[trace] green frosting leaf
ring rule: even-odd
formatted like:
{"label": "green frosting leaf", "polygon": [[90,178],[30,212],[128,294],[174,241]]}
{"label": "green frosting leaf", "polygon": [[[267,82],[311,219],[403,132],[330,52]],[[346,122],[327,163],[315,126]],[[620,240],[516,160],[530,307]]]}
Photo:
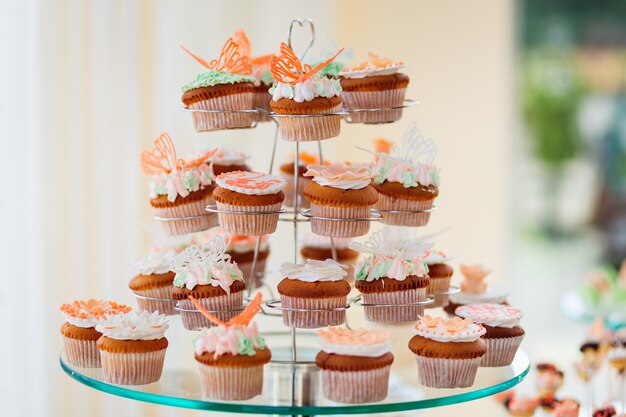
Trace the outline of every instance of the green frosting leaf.
{"label": "green frosting leaf", "polygon": [[367,277],[367,269],[370,265],[370,261],[369,259],[364,262],[362,267],[361,268],[357,273],[355,277],[356,280],[365,280]]}
{"label": "green frosting leaf", "polygon": [[245,75],[234,74],[223,71],[211,70],[198,75],[196,79],[186,84],[182,87],[182,91],[185,92],[197,88],[207,87],[225,84],[232,84],[244,82],[254,82],[255,78],[251,76]]}
{"label": "green frosting leaf", "polygon": [[256,341],[258,349],[262,350],[266,349],[267,346],[265,341],[263,337],[262,336],[258,336]]}
{"label": "green frosting leaf", "polygon": [[174,286],[181,287],[185,286],[185,285],[187,278],[187,274],[184,270],[183,272],[176,273],[173,283]]}
{"label": "green frosting leaf", "polygon": [[242,355],[254,356],[256,353],[254,349],[252,340],[248,338],[242,337],[239,339],[238,348],[238,352],[241,356]]}
{"label": "green frosting leaf", "polygon": [[323,75],[327,75],[335,78],[339,76],[339,72],[344,68],[345,68],[345,64],[341,62],[339,62],[333,61],[321,70],[320,70],[319,74]]}
{"label": "green frosting leaf", "polygon": [[261,82],[266,85],[270,85],[274,84],[275,80],[273,76],[269,70],[268,70],[262,74],[260,78]]}
{"label": "green frosting leaf", "polygon": [[378,263],[376,265],[372,271],[369,273],[371,274],[373,278],[378,279],[384,276],[386,276],[387,273],[391,267],[392,263],[390,260],[386,260]]}
{"label": "green frosting leaf", "polygon": [[416,187],[417,183],[415,175],[413,171],[405,171],[402,173],[403,179],[403,185],[405,188]]}
{"label": "green frosting leaf", "polygon": [[184,173],[183,184],[188,191],[192,191],[199,182],[199,181],[192,173],[192,171],[187,171]]}

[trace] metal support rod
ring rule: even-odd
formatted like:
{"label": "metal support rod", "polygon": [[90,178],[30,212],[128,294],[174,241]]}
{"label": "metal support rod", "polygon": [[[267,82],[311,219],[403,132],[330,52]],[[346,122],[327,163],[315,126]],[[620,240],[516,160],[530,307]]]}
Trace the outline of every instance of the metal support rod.
{"label": "metal support rod", "polygon": [[299,183],[299,142],[295,141],[295,152],[293,172],[294,178],[293,196],[294,216],[294,263],[298,263],[298,223],[297,221],[299,213],[299,195],[298,191]]}
{"label": "metal support rod", "polygon": [[247,297],[251,299],[252,292],[255,286],[256,276],[256,272],[258,256],[262,240],[262,236],[257,236],[257,241],[255,246],[253,260],[252,264],[251,273],[247,287]]}
{"label": "metal support rod", "polygon": [[[330,237],[331,252],[333,260],[338,261],[337,251],[333,237]],[[319,160],[320,164],[324,164],[321,141],[318,141],[317,144],[318,144],[318,148]]]}
{"label": "metal support rod", "polygon": [[268,174],[272,175],[275,159],[275,157],[277,146],[278,137],[279,133],[278,123],[276,119],[272,118],[272,120],[275,124],[275,129],[273,145]]}

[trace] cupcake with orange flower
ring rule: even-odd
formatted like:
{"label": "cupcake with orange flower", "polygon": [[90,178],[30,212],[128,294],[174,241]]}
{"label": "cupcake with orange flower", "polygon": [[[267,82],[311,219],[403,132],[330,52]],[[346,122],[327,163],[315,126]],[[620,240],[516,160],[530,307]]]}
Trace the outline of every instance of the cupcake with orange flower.
{"label": "cupcake with orange flower", "polygon": [[278,123],[281,136],[285,141],[317,141],[339,136],[341,115],[324,116],[323,114],[336,113],[341,110],[341,87],[339,81],[333,78],[320,75],[319,71],[333,61],[342,50],[327,60],[319,64],[314,68],[301,62],[287,44],[281,42],[280,55],[270,58],[270,70],[276,82],[269,91],[272,96],[270,106],[276,114],[275,118]]}
{"label": "cupcake with orange flower", "polygon": [[[351,114],[350,116],[353,122],[368,123],[388,123],[401,119],[404,101],[409,80],[408,76],[398,72],[405,67],[403,62],[369,53],[367,60],[352,68],[346,68],[339,72],[340,76],[344,106]],[[386,109],[388,110],[358,112],[357,109]]]}
{"label": "cupcake with orange flower", "polygon": [[207,71],[198,75],[194,80],[186,84],[182,88],[183,93],[182,100],[186,107],[192,111],[196,131],[206,131],[231,128],[244,128],[253,126],[257,119],[257,114],[254,110],[254,84],[255,79],[252,75],[252,68],[249,56],[244,56],[240,51],[240,46],[230,37],[224,45],[218,58],[207,61],[189,51],[186,47],[181,46],[188,54],[204,67]]}
{"label": "cupcake with orange flower", "polygon": [[[318,158],[314,155],[304,152],[300,152],[298,156],[297,170],[298,180],[298,188],[297,192],[298,202],[298,207],[304,209],[311,207],[308,199],[304,198],[303,193],[304,188],[311,182],[310,178],[303,176],[307,171],[307,166],[311,164],[315,164],[319,163]],[[292,161],[283,164],[279,166],[280,175],[286,182],[285,191],[285,205],[289,207],[294,207],[294,177],[296,162]]]}
{"label": "cupcake with orange flower", "polygon": [[449,296],[449,303],[443,308],[449,315],[454,316],[457,308],[462,305],[487,303],[502,304],[506,304],[506,297],[510,294],[506,288],[492,284],[485,283],[486,276],[491,273],[491,269],[479,264],[460,264],[460,271],[464,278],[460,285],[460,292]]}
{"label": "cupcake with orange flower", "polygon": [[198,158],[188,162],[177,158],[176,150],[172,140],[168,134],[163,133],[154,142],[155,147],[150,151],[144,151],[141,155],[141,165],[144,172],[152,176],[150,184],[150,203],[156,211],[156,216],[161,222],[166,232],[171,235],[179,235],[201,231],[217,225],[217,216],[205,212],[205,206],[215,203],[212,195],[214,187],[212,170],[205,162],[215,151],[215,149],[206,152]]}
{"label": "cupcake with orange flower", "polygon": [[482,326],[469,320],[456,317],[450,319],[434,318],[427,315],[420,318],[414,329],[415,335],[409,342],[409,349],[415,354],[419,379],[420,383],[428,387],[437,388],[463,388],[472,386],[480,363],[487,350],[487,344],[480,338],[485,334],[485,330]]}
{"label": "cupcake with orange flower", "polygon": [[[304,175],[308,177],[313,177],[313,181],[302,190],[305,198],[309,200],[311,207],[311,231],[316,234],[329,237],[354,237],[364,235],[368,233],[370,226],[369,218],[371,217],[370,209],[378,200],[378,194],[371,184],[371,173],[368,168],[357,165],[346,166],[341,164],[325,165],[313,165],[308,165],[308,170]],[[326,220],[323,218],[340,220]]]}
{"label": "cupcake with orange flower", "polygon": [[63,304],[60,309],[64,316],[65,322],[60,329],[63,336],[65,354],[65,358],[70,365],[88,368],[95,368],[101,366],[100,354],[97,347],[97,341],[103,334],[95,329],[99,319],[108,315],[122,313],[131,311],[130,307],[110,301],[90,299],[88,300],[78,300],[71,303]]}

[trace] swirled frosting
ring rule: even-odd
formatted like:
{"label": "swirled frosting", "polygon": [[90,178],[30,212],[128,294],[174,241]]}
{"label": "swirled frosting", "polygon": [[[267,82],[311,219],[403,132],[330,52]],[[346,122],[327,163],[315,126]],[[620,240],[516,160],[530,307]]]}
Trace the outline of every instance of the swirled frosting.
{"label": "swirled frosting", "polygon": [[487,332],[480,324],[475,323],[469,319],[462,319],[458,317],[447,319],[439,317],[433,318],[427,314],[419,320],[414,329],[415,333],[420,336],[439,342],[474,342]]}
{"label": "swirled frosting", "polygon": [[221,174],[216,178],[216,183],[221,187],[239,193],[250,195],[266,195],[279,193],[286,185],[285,180],[275,176],[251,171],[234,171]]}
{"label": "swirled frosting", "polygon": [[539,401],[537,398],[525,397],[518,397],[514,396],[510,398],[507,404],[507,408],[510,412],[514,413],[518,413],[522,414],[534,412],[539,405]]}
{"label": "swirled frosting", "polygon": [[152,340],[164,338],[165,331],[169,328],[168,320],[164,314],[161,314],[157,311],[151,313],[145,310],[140,312],[121,313],[107,316],[98,320],[98,324],[96,326],[96,330],[100,332],[105,336],[112,339],[123,340]]}
{"label": "swirled frosting", "polygon": [[331,259],[323,261],[308,259],[303,264],[285,263],[282,264],[280,270],[282,275],[289,279],[307,282],[318,282],[339,281],[343,279],[347,274],[345,266]]}
{"label": "swirled frosting", "polygon": [[518,326],[522,315],[522,311],[518,308],[500,304],[469,304],[458,307],[454,313],[458,316],[470,319],[475,322],[492,327],[512,328]]}
{"label": "swirled frosting", "polygon": [[136,274],[146,275],[157,274],[164,274],[170,271],[170,264],[178,254],[178,253],[172,250],[164,252],[152,252],[144,258],[139,259],[133,263],[132,267]]}
{"label": "swirled frosting", "polygon": [[370,282],[385,277],[401,281],[405,280],[409,276],[416,276],[421,277],[427,275],[428,269],[422,258],[418,257],[411,259],[403,259],[399,257],[384,255],[372,255],[367,258],[357,261],[355,268],[356,274],[355,279]]}
{"label": "swirled frosting", "polygon": [[60,306],[60,309],[63,314],[66,321],[75,326],[83,328],[92,328],[96,326],[98,319],[106,316],[123,312],[131,312],[131,307],[111,301],[97,300],[93,298],[88,300],[77,300],[71,303],[67,303]]}
{"label": "swirled frosting", "polygon": [[213,176],[212,171],[208,165],[203,164],[198,167],[189,168],[181,171],[173,170],[168,173],[161,173],[153,176],[150,183],[150,197],[155,198],[162,195],[166,195],[169,202],[174,202],[178,195],[185,197],[191,193],[202,189],[211,184]]}
{"label": "swirled frosting", "polygon": [[[301,240],[301,246],[306,247],[318,249],[331,249],[331,239],[328,237],[317,235],[312,233],[308,233]],[[345,249],[349,248],[352,242],[352,238],[333,238],[333,242],[336,249]]]}
{"label": "swirled frosting", "polygon": [[577,401],[568,398],[566,399],[562,399],[558,401],[551,413],[551,416],[558,417],[579,417],[579,412],[580,406]]}
{"label": "swirled frosting", "polygon": [[201,355],[206,352],[213,353],[213,357],[216,358],[225,354],[229,354],[234,356],[241,355],[253,356],[256,354],[255,349],[262,350],[267,348],[264,338],[259,335],[258,329],[256,323],[249,326],[240,325],[220,326],[209,328],[203,328],[197,338],[193,342],[196,355]]}
{"label": "swirled frosting", "polygon": [[430,250],[425,253],[423,257],[424,261],[427,265],[431,265],[445,263],[450,262],[452,258],[447,256],[444,252],[440,251],[436,251]]}
{"label": "swirled frosting", "polygon": [[369,59],[354,67],[340,71],[340,75],[345,78],[363,78],[371,76],[379,76],[388,75],[396,73],[401,69],[405,67],[404,63],[401,61],[394,61],[386,57],[381,57],[372,53],[367,54]]}
{"label": "swirled frosting", "polygon": [[330,327],[327,329],[318,331],[322,351],[332,354],[367,357],[379,357],[391,351],[391,341],[388,332],[368,330],[363,328],[350,329],[339,327]]}
{"label": "swirled frosting", "polygon": [[255,83],[255,77],[248,75],[235,74],[225,71],[219,71],[213,69],[200,74],[192,81],[186,84],[182,87],[182,91],[185,92],[197,88],[208,87],[225,84],[233,84],[245,82]]}
{"label": "swirled frosting", "polygon": [[273,85],[269,90],[273,100],[277,101],[283,98],[289,99],[299,103],[307,101],[311,101],[318,97],[329,98],[339,96],[342,90],[339,80],[319,75],[315,75],[302,82],[294,84],[279,82]]}
{"label": "swirled frosting", "polygon": [[346,190],[354,189],[352,190],[362,189],[366,187],[370,184],[372,176],[370,170],[362,166],[346,166],[342,164],[322,165],[314,164],[310,164],[307,171],[303,176],[313,177],[313,181],[322,186],[326,186]]}
{"label": "swirled frosting", "polygon": [[440,178],[438,169],[432,165],[410,161],[405,161],[389,157],[383,153],[379,153],[373,167],[374,183],[381,184],[386,181],[402,183],[405,188],[417,187],[418,185],[427,186],[432,185],[437,186],[440,182]]}
{"label": "swirled frosting", "polygon": [[[259,236],[251,236],[231,234],[224,230],[219,228],[213,228],[206,232],[206,239],[209,240],[217,235],[223,236],[227,243],[227,253],[245,253],[254,252],[257,242]],[[260,251],[266,251],[269,247],[268,241],[269,235],[263,235],[261,239]]]}

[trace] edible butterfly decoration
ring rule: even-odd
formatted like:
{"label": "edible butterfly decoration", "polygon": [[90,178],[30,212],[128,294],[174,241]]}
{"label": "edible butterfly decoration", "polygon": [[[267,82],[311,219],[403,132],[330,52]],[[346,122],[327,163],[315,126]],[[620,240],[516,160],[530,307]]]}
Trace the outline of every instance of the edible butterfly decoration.
{"label": "edible butterfly decoration", "polygon": [[288,45],[283,42],[280,46],[280,55],[274,56],[270,59],[270,70],[275,80],[287,84],[296,84],[305,81],[325,67],[335,59],[345,48],[340,49],[335,55],[313,68],[308,64],[303,64]]}
{"label": "edible butterfly decoration", "polygon": [[194,168],[198,167],[214,154],[217,150],[217,148],[207,151],[198,158],[188,162],[182,159],[177,158],[176,150],[173,142],[170,136],[166,133],[162,133],[154,142],[154,148],[150,151],[143,151],[140,158],[143,171],[150,175],[155,175],[163,173],[168,174],[173,171],[182,171],[186,169]]}
{"label": "edible butterfly decoration", "polygon": [[221,51],[219,58],[211,60],[209,62],[194,54],[182,45],[180,47],[193,58],[207,69],[212,70],[223,71],[235,74],[249,75],[252,73],[251,60],[249,56],[249,41],[248,44],[248,55],[243,54],[238,43],[233,40],[233,38],[229,38],[224,45]]}
{"label": "edible butterfly decoration", "polygon": [[260,66],[269,64],[271,58],[275,54],[268,54],[256,57],[252,57],[251,53],[252,51],[250,42],[244,30],[240,29],[233,34],[233,38],[235,42],[239,45],[239,51],[242,56],[248,57],[250,61],[253,66]]}
{"label": "edible butterfly decoration", "polygon": [[224,322],[208,311],[191,295],[188,296],[189,299],[195,306],[208,320],[217,325],[227,327],[235,325],[248,326],[251,321],[257,313],[261,310],[262,295],[259,291],[255,296],[241,313],[226,322]]}

